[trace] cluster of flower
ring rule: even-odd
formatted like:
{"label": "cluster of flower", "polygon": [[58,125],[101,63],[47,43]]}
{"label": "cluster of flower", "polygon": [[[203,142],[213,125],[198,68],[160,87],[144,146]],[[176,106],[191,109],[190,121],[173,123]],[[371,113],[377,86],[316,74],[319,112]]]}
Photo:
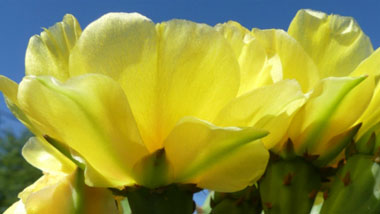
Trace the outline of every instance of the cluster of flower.
{"label": "cluster of flower", "polygon": [[[26,75],[20,84],[0,75],[0,90],[5,96],[7,104],[16,117],[36,135],[25,144],[22,153],[28,162],[43,171],[44,175],[20,194],[20,199],[6,213],[29,213],[34,214],[57,213],[118,213],[127,212],[123,202],[126,195],[133,213],[144,213],[143,209],[168,209],[176,206],[161,206],[149,201],[149,195],[167,193],[166,197],[179,201],[201,188],[227,193],[235,192],[259,183],[263,208],[269,213],[282,213],[274,210],[297,205],[282,205],[285,195],[276,202],[276,194],[282,188],[273,182],[275,175],[283,185],[313,183],[313,189],[304,192],[309,195],[306,210],[310,210],[315,196],[323,186],[323,181],[330,176],[320,173],[325,168],[348,166],[348,157],[357,154],[370,156],[377,167],[368,167],[374,180],[379,180],[377,149],[380,143],[376,139],[380,117],[380,87],[377,82],[380,71],[380,51],[374,51],[369,39],[353,19],[309,10],[300,10],[291,23],[287,32],[279,29],[260,30],[256,29],[249,30],[233,21],[213,26],[182,20],[173,20],[156,24],[140,14],[114,13],[106,14],[82,30],[76,19],[71,15],[66,15],[62,21],[30,39],[25,58]],[[380,198],[379,182],[375,182],[368,197]],[[343,186],[348,186],[355,177],[344,170]],[[191,207],[189,211],[161,211],[161,213],[193,213],[192,201],[190,207],[186,204],[180,208]],[[282,162],[297,162],[290,167]],[[301,170],[306,164],[314,169]],[[179,192],[185,192],[184,198],[178,197]],[[160,201],[160,197],[152,196],[153,200]],[[307,173],[316,169],[316,175]],[[296,175],[305,175],[303,180]],[[315,183],[310,181],[319,176]]]}

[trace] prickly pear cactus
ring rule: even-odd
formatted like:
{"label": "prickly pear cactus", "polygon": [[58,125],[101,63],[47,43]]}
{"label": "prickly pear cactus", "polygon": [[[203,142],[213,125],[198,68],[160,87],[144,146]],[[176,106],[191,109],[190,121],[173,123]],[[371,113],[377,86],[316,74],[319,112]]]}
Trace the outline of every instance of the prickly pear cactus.
{"label": "prickly pear cactus", "polygon": [[309,213],[313,205],[315,197],[321,185],[321,178],[318,169],[301,157],[297,157],[290,160],[278,159],[280,160],[271,160],[268,166],[266,173],[259,183],[259,187],[263,209],[266,214],[302,214]]}
{"label": "prickly pear cactus", "polygon": [[256,186],[252,186],[240,191],[233,193],[219,193],[217,192],[213,194],[210,200],[211,214],[260,214],[262,210],[260,200],[259,192]]}
{"label": "prickly pear cactus", "polygon": [[365,136],[356,143],[351,145],[346,151],[347,160],[345,165],[340,169],[332,184],[321,210],[321,214],[345,214],[349,213],[368,214],[376,214],[380,213],[380,155],[375,134],[371,134],[370,136]]}

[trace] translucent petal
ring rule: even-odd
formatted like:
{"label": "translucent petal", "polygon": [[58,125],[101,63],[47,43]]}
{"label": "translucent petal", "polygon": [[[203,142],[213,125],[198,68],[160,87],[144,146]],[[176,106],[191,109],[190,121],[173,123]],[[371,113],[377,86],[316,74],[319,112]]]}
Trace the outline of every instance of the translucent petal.
{"label": "translucent petal", "polygon": [[227,155],[216,164],[211,167],[197,178],[197,186],[221,192],[235,192],[243,189],[247,186],[252,184],[259,180],[264,173],[266,168],[269,157],[269,154],[264,145],[264,144],[259,141],[254,141],[238,148]]}
{"label": "translucent petal", "polygon": [[173,20],[156,26],[161,38],[159,52],[158,77],[156,92],[156,97],[152,98],[157,100],[156,113],[156,123],[153,127],[157,131],[156,135],[153,139],[163,140],[167,136],[178,120],[185,116],[192,116],[209,121],[213,120],[222,107],[235,97],[239,87],[239,69],[237,61],[228,43],[219,33],[209,26],[181,20]]}
{"label": "translucent petal", "polygon": [[26,127],[36,135],[40,134],[39,130],[38,130],[24,113],[19,108],[17,98],[18,88],[18,84],[4,76],[0,75],[0,92],[2,92],[4,96],[7,106],[16,118],[20,120]]}
{"label": "translucent petal", "polygon": [[141,133],[145,142],[149,139],[148,145],[155,148],[160,146],[154,146],[151,138],[155,128],[152,123],[156,122],[156,111],[157,99],[155,96],[157,92],[157,54],[158,38],[154,23],[147,18],[137,13],[110,13],[103,16],[89,25],[83,32],[79,40],[70,57],[70,74],[74,76],[89,73],[100,73],[111,77],[120,83],[124,90],[127,96]]}
{"label": "translucent petal", "polygon": [[[368,130],[379,122],[380,114],[380,84],[377,84],[376,88],[373,91],[373,96],[371,101],[367,107],[366,110],[358,121],[362,123],[362,126],[357,135],[358,139]],[[353,76],[362,75],[369,75],[367,82],[378,80],[380,73],[380,49],[377,49],[374,53],[360,64],[351,75]],[[363,94],[359,95],[363,97]]]}
{"label": "translucent petal", "polygon": [[218,127],[204,121],[193,118],[185,118],[178,123],[165,141],[165,149],[168,160],[173,166],[175,180],[178,182],[195,183],[200,187],[224,192],[236,191],[245,187],[260,176],[264,172],[268,159],[268,152],[260,141],[254,141],[263,137],[268,133],[252,128],[246,128],[226,127],[224,128]]}
{"label": "translucent petal", "polygon": [[[272,67],[267,59],[266,51],[257,39],[255,39],[252,33],[247,29],[243,27],[237,22],[230,21],[223,24],[219,24],[214,27],[223,34],[232,47],[237,58],[240,66],[240,72],[241,76],[240,81],[240,88],[238,94],[239,95],[243,94],[255,88],[273,83],[271,75],[271,71]],[[274,66],[273,68],[278,68]]]}
{"label": "translucent petal", "polygon": [[161,148],[164,139],[179,119],[185,116],[195,116],[205,119],[213,119],[222,106],[236,95],[239,83],[239,68],[235,57],[231,48],[221,35],[210,26],[179,20],[175,20],[160,24],[155,27],[151,21],[141,15],[117,13],[118,14],[107,14],[91,24],[84,31],[70,57],[70,72],[74,75],[92,72],[102,73],[110,76],[120,82],[127,96],[144,142],[151,152]]}
{"label": "translucent petal", "polygon": [[75,47],[72,51],[70,57],[70,75],[74,76],[89,73],[100,73],[111,77],[118,81],[122,73],[131,70],[140,74],[147,70],[153,73],[156,69],[157,47],[157,38],[154,23],[147,18],[137,13],[108,13],[92,23],[85,28]]}
{"label": "translucent petal", "polygon": [[114,198],[112,194],[108,189],[100,188],[92,188],[84,185],[80,172],[74,172],[69,175],[55,175],[47,174],[41,177],[40,179],[20,193],[19,196],[28,214],[49,214],[53,212],[59,214],[83,213],[100,214],[107,213],[114,214],[118,213]]}
{"label": "translucent petal", "polygon": [[253,29],[252,31],[255,37],[265,48],[269,59],[274,57],[278,57],[281,64],[282,70],[278,71],[278,68],[272,72],[272,77],[273,81],[278,81],[284,79],[295,79],[299,82],[301,86],[303,91],[306,92],[313,88],[313,87],[318,80],[319,79],[318,70],[312,59],[308,55],[303,49],[301,45],[294,39],[282,30],[270,29],[272,30],[265,30]]}
{"label": "translucent petal", "polygon": [[380,48],[379,48],[374,52],[369,56],[369,57],[362,61],[350,75],[351,76],[370,75],[372,75],[376,77],[380,75]]}
{"label": "translucent petal", "polygon": [[81,155],[86,161],[107,178],[120,181],[114,185],[130,184],[133,180],[133,176],[130,171],[134,163],[147,154],[147,150],[142,143],[133,117],[124,93],[118,84],[110,78],[103,75],[95,74],[89,74],[80,76],[76,78],[72,78],[63,84],[51,77],[26,77],[20,84],[18,98],[21,109],[45,132],[44,134],[68,145]]}
{"label": "translucent petal", "polygon": [[[333,137],[347,130],[352,127],[363,112],[371,96],[371,93],[362,95],[358,97],[358,92],[354,89],[365,79],[365,75],[360,77],[350,77],[334,78],[332,77],[324,79],[317,85],[307,102],[295,116],[289,130],[289,136],[292,140],[298,152],[302,153],[306,151],[310,153],[317,153],[322,152],[328,148],[327,142]],[[364,87],[362,92],[367,92],[368,87]]]}
{"label": "translucent petal", "polygon": [[31,137],[24,146],[22,150],[22,154],[25,159],[32,165],[37,168],[41,170],[52,174],[57,173],[63,173],[70,174],[76,169],[76,165],[47,142],[42,138]]}
{"label": "translucent petal", "polygon": [[63,176],[61,175],[45,175],[43,176],[33,184],[20,193],[19,196],[23,203],[28,214],[48,214],[53,211],[58,214],[73,213],[74,209],[74,205],[72,197],[72,193],[75,187],[71,185],[75,182],[75,176],[72,174]]}
{"label": "translucent petal", "polygon": [[4,213],[5,214],[27,214],[26,209],[25,211],[25,207],[21,200],[18,201],[11,205],[12,206],[8,208]]}
{"label": "translucent petal", "polygon": [[297,40],[308,54],[318,66],[321,78],[332,76],[346,76],[352,72],[359,64],[363,60],[369,56],[373,51],[372,45],[368,37],[364,34],[359,26],[353,18],[334,15],[327,15],[321,12],[309,10],[299,10],[297,14],[291,23],[288,30],[289,34]]}
{"label": "translucent petal", "polygon": [[49,75],[63,81],[69,77],[68,62],[70,53],[81,33],[81,29],[79,24],[75,17],[69,14],[64,16],[63,21],[58,23],[41,33],[41,35],[35,35],[30,39],[26,53],[25,60],[25,67],[26,75]]}
{"label": "translucent petal", "polygon": [[4,76],[0,75],[0,91],[3,93],[5,97],[14,103],[17,103],[17,99],[18,85],[17,83]]}
{"label": "translucent petal", "polygon": [[287,130],[289,124],[295,111],[301,107],[305,100],[305,98],[298,83],[294,80],[284,80],[269,86],[262,87],[254,90],[230,102],[220,113],[215,121],[215,124],[221,126],[236,126],[243,127],[252,126],[271,132],[268,136],[263,139],[264,144],[269,148],[271,148],[282,139]]}

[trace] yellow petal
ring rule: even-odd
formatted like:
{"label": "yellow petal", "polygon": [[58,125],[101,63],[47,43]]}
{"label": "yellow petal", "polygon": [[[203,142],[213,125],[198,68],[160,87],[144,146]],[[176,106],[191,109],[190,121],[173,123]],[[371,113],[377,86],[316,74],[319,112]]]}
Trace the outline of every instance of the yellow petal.
{"label": "yellow petal", "polygon": [[16,118],[20,120],[27,128],[35,134],[39,136],[40,132],[34,125],[30,120],[19,108],[17,98],[18,88],[18,84],[4,76],[0,75],[0,90],[4,95],[4,96],[7,106]]}
{"label": "yellow petal", "polygon": [[27,214],[26,209],[25,211],[25,207],[21,200],[20,200],[16,202],[3,213],[6,214]]}
{"label": "yellow petal", "polygon": [[157,38],[154,24],[148,18],[136,13],[108,13],[92,23],[85,28],[75,47],[72,51],[70,58],[70,75],[74,76],[87,73],[101,73],[109,76],[116,80],[128,69],[141,74],[146,70],[152,70],[153,73],[156,68],[157,48]]}
{"label": "yellow petal", "polygon": [[17,83],[4,76],[0,75],[0,91],[4,94],[5,98],[6,98],[13,102],[13,103],[17,103],[17,99],[18,85]]}
{"label": "yellow petal", "polygon": [[114,198],[112,194],[108,189],[100,188],[92,188],[84,185],[81,174],[83,172],[79,171],[68,175],[55,175],[47,174],[41,177],[40,179],[20,193],[19,196],[28,214],[48,214],[52,213],[59,214],[81,213],[86,214],[100,214],[107,213],[114,214],[118,213]]}
{"label": "yellow petal", "polygon": [[99,74],[88,74],[76,78],[72,78],[63,84],[53,78],[47,77],[26,77],[20,84],[18,98],[21,109],[49,136],[68,145],[81,155],[84,159],[98,171],[111,180],[119,181],[114,185],[119,186],[133,182],[131,171],[133,164],[143,156],[147,154],[147,150],[142,143],[126,98],[122,90],[118,84],[110,78]]}
{"label": "yellow petal", "polygon": [[54,209],[54,213],[60,214],[64,214],[73,213],[75,209],[72,196],[72,192],[74,192],[74,186],[71,186],[75,180],[74,175],[68,175],[64,176],[60,175],[44,175],[32,185],[28,187],[22,192],[19,195],[25,207],[28,214],[50,214]]}
{"label": "yellow petal", "polygon": [[239,24],[238,22],[232,21],[228,21],[227,23],[219,24],[215,25],[215,29],[223,35],[227,40],[230,44],[237,58],[238,57],[240,56],[244,47],[249,41],[249,40],[253,39],[252,35],[250,35],[250,31],[244,27]]}
{"label": "yellow petal", "polygon": [[363,60],[369,56],[373,51],[371,43],[368,37],[364,34],[359,26],[353,18],[334,15],[327,15],[321,12],[309,10],[299,10],[289,27],[288,32],[293,37],[301,44],[304,49],[315,62],[319,69],[321,77],[322,78],[330,76],[345,76],[351,73],[359,64]]}
{"label": "yellow petal", "polygon": [[158,25],[157,27],[161,40],[160,40],[158,73],[159,77],[157,84],[158,88],[158,92],[155,98],[158,100],[155,129],[157,130],[156,139],[162,140],[167,136],[178,120],[185,116],[192,116],[209,121],[213,120],[222,107],[235,97],[239,86],[239,69],[237,61],[227,41],[219,33],[209,26],[180,20],[174,20]]}
{"label": "yellow petal", "polygon": [[372,75],[376,77],[380,75],[380,49],[379,47],[376,51],[371,54],[371,56],[370,56],[361,62],[357,67],[350,75],[351,76],[370,75]]}
{"label": "yellow petal", "polygon": [[70,174],[76,169],[76,165],[47,142],[42,138],[31,137],[28,141],[24,146],[22,150],[22,154],[25,159],[32,165],[37,168],[45,172],[52,173],[63,173]]}
{"label": "yellow petal", "polygon": [[358,139],[362,136],[374,126],[379,123],[380,119],[380,108],[379,110],[380,102],[380,85],[379,83],[374,91],[373,97],[365,112],[364,112],[362,116],[362,117],[357,121],[362,122],[363,125],[359,131],[357,135],[357,139]]}
{"label": "yellow petal", "polygon": [[30,39],[26,53],[25,60],[25,67],[26,75],[49,75],[63,81],[69,77],[68,67],[68,63],[70,52],[79,37],[81,33],[81,28],[74,16],[68,14],[64,16],[63,21],[58,23],[41,33],[41,35],[35,35]]}
{"label": "yellow petal", "polygon": [[282,71],[278,71],[274,70],[272,74],[272,80],[277,81],[284,79],[296,79],[300,84],[304,92],[309,91],[319,79],[318,70],[312,59],[308,55],[303,49],[301,45],[294,39],[282,30],[277,30],[273,29],[269,30],[265,30],[253,29],[252,31],[254,35],[258,40],[265,48],[269,59],[276,57],[280,59]]}
{"label": "yellow petal", "polygon": [[[93,187],[102,187],[106,188],[111,187],[121,187],[121,185],[127,186],[135,184],[135,179],[127,181],[131,183],[128,183],[120,184],[120,186],[116,186],[120,183],[118,179],[114,179],[110,177],[105,177],[104,173],[103,173],[99,171],[90,164],[84,160],[79,163],[82,163],[85,167],[84,173],[85,177],[85,181],[86,185]],[[78,156],[74,158],[76,158],[76,160],[78,160]]]}
{"label": "yellow petal", "polygon": [[271,148],[282,139],[286,131],[294,113],[304,103],[305,98],[298,83],[294,80],[284,80],[269,86],[258,88],[230,102],[220,113],[215,121],[215,124],[221,126],[238,126],[243,127],[252,126],[271,132],[268,136],[263,139],[263,141],[267,148]]}
{"label": "yellow petal", "polygon": [[84,31],[70,57],[70,73],[74,75],[92,72],[105,74],[119,81],[127,96],[143,139],[150,151],[162,148],[163,141],[177,121],[184,116],[196,116],[207,120],[213,118],[221,107],[237,94],[239,80],[239,70],[237,61],[229,45],[222,36],[210,26],[179,20],[175,20],[155,26],[149,19],[137,14],[107,14],[91,24]]}
{"label": "yellow petal", "polygon": [[201,187],[224,192],[236,191],[245,187],[255,180],[264,172],[268,159],[268,152],[260,141],[254,141],[260,138],[264,137],[267,133],[253,128],[247,128],[243,129],[235,127],[228,127],[224,128],[218,127],[204,121],[193,118],[184,118],[173,130],[165,141],[165,149],[168,160],[173,165],[173,169],[176,182],[194,183]]}
{"label": "yellow petal", "polygon": [[147,18],[137,13],[109,13],[95,21],[85,28],[70,57],[70,74],[75,76],[87,73],[100,73],[111,77],[120,83],[124,89],[144,142],[147,141],[147,134],[151,138],[154,128],[152,124],[155,121],[154,116],[156,109],[156,103],[158,102],[154,96],[156,92],[157,68],[157,37],[154,23]]}
{"label": "yellow petal", "polygon": [[197,186],[221,192],[235,192],[243,189],[259,180],[264,173],[269,159],[269,153],[262,142],[258,141],[254,141],[238,148],[227,155],[226,155],[216,164],[211,167],[196,179]]}
{"label": "yellow petal", "polygon": [[[352,127],[363,112],[371,97],[371,93],[358,96],[360,92],[368,93],[368,87],[360,87],[360,83],[365,79],[365,75],[360,77],[351,77],[333,78],[333,77],[324,79],[317,85],[306,103],[296,115],[289,129],[289,136],[292,140],[297,150],[301,154],[306,151],[310,153],[321,153],[330,146],[326,144],[329,140]],[[364,90],[355,91],[356,87]]]}
{"label": "yellow petal", "polygon": [[[378,84],[374,90],[373,96],[371,101],[367,107],[366,110],[358,121],[362,123],[362,126],[357,135],[357,140],[372,127],[376,125],[379,121],[380,115],[380,84]],[[380,47],[369,57],[360,64],[351,75],[356,76],[365,74],[369,75],[368,81],[368,82],[374,79],[378,79],[380,72]],[[363,96],[364,94],[359,95]]]}
{"label": "yellow petal", "polygon": [[112,193],[109,189],[101,188],[93,188],[85,187],[84,190],[84,198],[83,205],[84,203],[83,212],[85,214],[118,214],[121,212],[118,210],[122,208],[116,206],[116,203],[115,198]]}
{"label": "yellow petal", "polygon": [[71,75],[77,75],[85,73],[100,73],[109,76],[118,81],[123,88],[126,94],[144,142],[147,144],[149,149],[153,150],[161,145],[159,141],[157,146],[153,136],[156,128],[156,119],[157,107],[160,101],[156,96],[159,90],[157,84],[158,78],[157,65],[157,54],[158,38],[154,23],[147,18],[137,13],[111,13],[103,16],[99,19],[92,23],[84,30],[82,35],[72,53],[70,60],[70,71]]}
{"label": "yellow petal", "polygon": [[255,88],[273,83],[271,75],[271,71],[272,67],[268,68],[270,63],[267,59],[266,51],[257,39],[255,39],[251,32],[247,29],[243,27],[237,22],[230,21],[223,24],[219,24],[214,27],[223,34],[232,47],[237,58],[240,66],[240,72],[241,76],[240,81],[240,88],[238,94],[239,95],[243,94]]}

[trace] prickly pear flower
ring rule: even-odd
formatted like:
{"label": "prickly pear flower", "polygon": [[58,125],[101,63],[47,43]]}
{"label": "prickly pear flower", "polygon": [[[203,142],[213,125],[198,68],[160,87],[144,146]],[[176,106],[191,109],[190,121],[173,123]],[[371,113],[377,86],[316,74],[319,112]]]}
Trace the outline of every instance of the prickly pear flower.
{"label": "prickly pear flower", "polygon": [[[30,39],[25,60],[27,74],[19,85],[0,75],[0,90],[4,93],[9,107],[20,120],[41,139],[45,139],[68,156],[74,157],[78,164],[84,166],[86,183],[91,186],[120,188],[136,184],[152,188],[173,183],[191,183],[201,187],[225,192],[239,190],[256,181],[263,173],[268,160],[268,151],[284,134],[292,116],[304,101],[304,96],[296,80],[279,80],[272,84],[262,84],[265,79],[256,82],[256,76],[265,76],[266,72],[278,74],[265,54],[264,49],[249,37],[251,33],[244,34],[247,40],[241,38],[236,43],[216,27],[180,20],[174,20],[156,24],[140,14],[110,13],[93,22],[82,31],[76,19],[70,15],[66,15],[63,21]],[[268,133],[259,129],[271,131],[267,139],[260,141]]]}
{"label": "prickly pear flower", "polygon": [[[366,126],[365,119],[359,119],[371,101],[375,85],[375,78],[380,72],[378,65],[379,57],[378,51],[374,52],[370,41],[353,18],[334,15],[327,15],[321,12],[309,10],[300,10],[291,23],[287,33],[281,30],[253,30],[254,34],[265,47],[267,52],[282,65],[281,79],[286,78],[295,78],[300,83],[303,90],[309,96],[305,104],[295,115],[290,126],[287,137],[273,149],[279,153],[290,138],[296,152],[301,155],[305,153],[319,156],[319,164],[325,164],[330,161],[349,143],[360,127],[361,123]],[[305,78],[307,76],[312,78]]]}
{"label": "prickly pear flower", "polygon": [[44,175],[33,184],[23,190],[19,195],[20,200],[12,205],[4,214],[48,214],[53,212],[61,214],[80,213],[119,213],[113,196],[110,190],[98,188],[89,187],[84,184],[83,173],[79,173],[75,164],[68,159],[43,139],[31,138],[26,144],[23,150],[23,154],[29,163],[38,168],[44,171]]}

